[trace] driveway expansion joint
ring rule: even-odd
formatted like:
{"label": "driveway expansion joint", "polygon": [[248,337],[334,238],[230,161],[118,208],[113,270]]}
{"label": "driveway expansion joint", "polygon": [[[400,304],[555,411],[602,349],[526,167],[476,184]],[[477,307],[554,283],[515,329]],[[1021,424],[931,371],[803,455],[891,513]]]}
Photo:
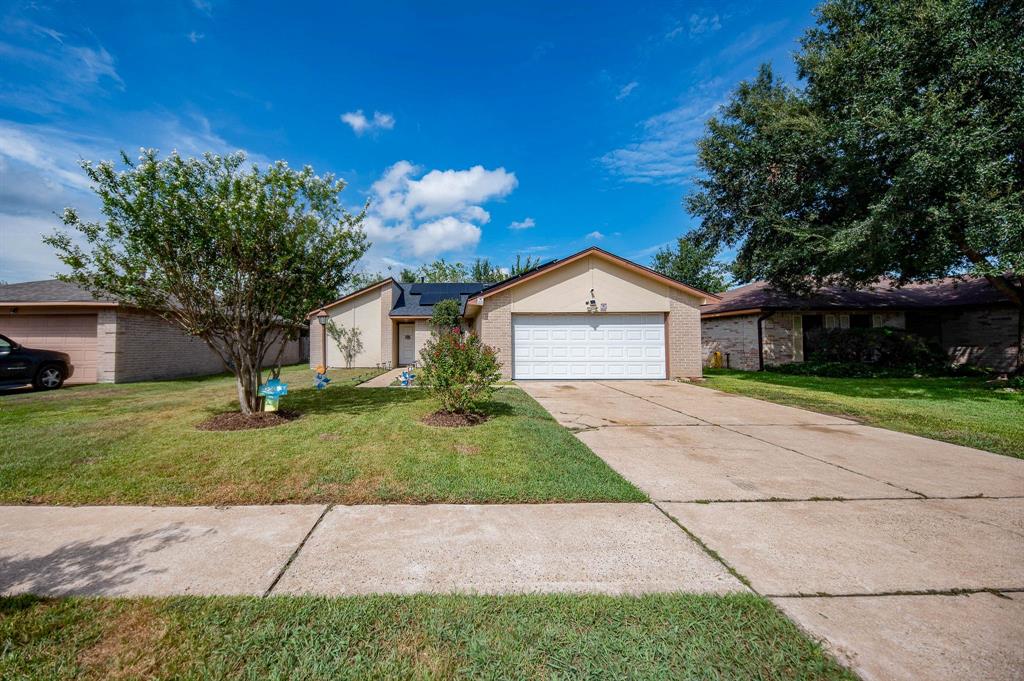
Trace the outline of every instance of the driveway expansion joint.
{"label": "driveway expansion joint", "polygon": [[987,593],[1004,598],[1006,593],[1024,593],[1024,587],[1003,588],[999,587],[965,587],[963,588],[927,590],[901,590],[870,592],[832,593],[828,592],[804,593],[761,594],[767,598],[790,599],[821,598],[863,598],[909,596],[961,596],[974,594]]}

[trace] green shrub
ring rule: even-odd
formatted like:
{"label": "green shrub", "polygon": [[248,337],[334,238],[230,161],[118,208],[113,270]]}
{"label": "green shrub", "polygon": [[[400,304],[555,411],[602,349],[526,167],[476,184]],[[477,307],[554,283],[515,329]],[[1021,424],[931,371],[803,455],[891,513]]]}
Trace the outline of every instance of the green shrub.
{"label": "green shrub", "polygon": [[880,368],[896,368],[914,371],[933,371],[948,367],[949,363],[948,357],[937,344],[904,330],[885,327],[874,328],[822,329],[808,332],[808,344],[815,349],[808,357],[809,362],[826,364],[839,363],[865,364]]}
{"label": "green shrub", "polygon": [[459,301],[454,299],[448,299],[440,301],[433,306],[432,310],[431,323],[435,333],[443,332],[459,326],[461,313]]}
{"label": "green shrub", "polygon": [[457,413],[468,413],[474,410],[481,400],[488,398],[493,392],[495,383],[501,378],[500,366],[494,349],[484,344],[475,333],[463,335],[457,326],[447,330],[437,329],[425,345],[420,354],[421,367],[419,380],[421,385],[440,401],[442,411]]}

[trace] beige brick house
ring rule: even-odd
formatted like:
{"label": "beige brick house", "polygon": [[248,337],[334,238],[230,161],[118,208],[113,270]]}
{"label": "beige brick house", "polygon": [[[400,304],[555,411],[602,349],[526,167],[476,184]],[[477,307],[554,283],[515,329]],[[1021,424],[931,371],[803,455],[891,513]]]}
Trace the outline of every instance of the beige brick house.
{"label": "beige brick house", "polygon": [[[443,284],[405,283],[388,278],[324,306],[327,316],[341,327],[361,329],[362,349],[351,366],[398,366],[415,364],[431,330],[429,322],[433,304],[447,298],[459,300],[466,326],[476,332],[484,342],[498,350],[504,377],[520,379],[657,379],[669,377],[693,377],[701,375],[700,305],[718,298],[688,286],[595,246],[496,284],[464,283]],[[324,327],[313,321],[319,311],[311,312],[311,365],[344,366],[340,350],[328,338]]]}
{"label": "beige brick house", "polygon": [[[59,280],[39,281],[0,285],[0,333],[27,347],[65,352],[70,355],[73,372],[67,383],[115,383],[213,374],[225,371],[222,361],[202,340],[188,334],[154,314],[122,305],[111,299],[97,300],[86,290]],[[283,355],[284,364],[305,361],[307,343],[302,339],[289,343]]]}
{"label": "beige brick house", "polygon": [[707,364],[717,351],[730,368],[753,370],[773,365],[804,361],[813,352],[806,335],[814,329],[887,326],[906,330],[939,343],[955,363],[971,364],[1001,371],[1012,371],[1019,361],[1021,342],[1020,320],[1017,308],[983,278],[947,279],[895,288],[886,280],[869,289],[855,290],[827,287],[808,297],[790,295],[774,289],[763,282],[757,282],[722,293],[721,300],[702,306],[702,353]]}

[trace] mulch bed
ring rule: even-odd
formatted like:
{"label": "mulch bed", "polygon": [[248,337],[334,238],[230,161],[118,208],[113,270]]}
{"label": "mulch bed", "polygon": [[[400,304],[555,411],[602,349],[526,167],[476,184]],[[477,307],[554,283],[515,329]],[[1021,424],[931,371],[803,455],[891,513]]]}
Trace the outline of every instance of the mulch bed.
{"label": "mulch bed", "polygon": [[457,413],[442,411],[437,411],[422,418],[422,423],[433,426],[444,427],[462,427],[478,425],[487,421],[489,416],[482,414],[464,413]]}
{"label": "mulch bed", "polygon": [[300,417],[300,413],[284,410],[273,412],[263,412],[246,415],[240,412],[231,412],[216,415],[197,425],[197,429],[207,431],[234,431],[272,427],[288,423]]}

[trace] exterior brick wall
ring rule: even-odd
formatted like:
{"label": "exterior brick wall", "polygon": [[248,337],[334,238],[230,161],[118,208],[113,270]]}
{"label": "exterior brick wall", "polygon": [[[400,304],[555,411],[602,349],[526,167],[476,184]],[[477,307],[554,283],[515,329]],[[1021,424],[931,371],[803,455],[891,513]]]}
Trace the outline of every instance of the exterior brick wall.
{"label": "exterior brick wall", "polygon": [[698,377],[702,376],[700,300],[672,287],[669,291],[670,310],[666,318],[667,349],[669,357],[669,378]]}
{"label": "exterior brick wall", "polygon": [[485,299],[481,310],[478,316],[479,334],[483,342],[497,350],[503,379],[512,379],[512,360],[513,356],[512,337],[511,293],[506,291],[497,293]]}
{"label": "exterior brick wall", "polygon": [[[119,310],[116,313],[116,353],[114,367],[114,381],[117,383],[213,374],[225,371],[225,367],[218,356],[200,339],[189,335],[154,314]],[[302,361],[301,341],[291,341],[282,358],[283,365]],[[266,365],[270,365],[276,354],[276,348],[272,348],[268,355]]]}
{"label": "exterior brick wall", "polygon": [[723,356],[723,366],[726,366],[726,355],[728,355],[728,368],[744,370],[759,370],[757,347],[757,315],[742,315],[738,316],[706,319],[702,321],[702,353],[705,366],[709,364],[711,355],[715,352],[721,352]]}
{"label": "exterior brick wall", "polygon": [[[777,312],[762,322],[762,330],[764,361],[765,367],[790,363],[797,361],[795,356],[794,337],[794,318],[803,313],[783,312]],[[755,344],[756,342],[756,317],[755,315]]]}
{"label": "exterior brick wall", "polygon": [[971,364],[990,368],[1000,371],[1010,371],[1016,367],[1020,350],[1019,323],[1019,311],[1010,307],[990,307],[951,311],[943,314],[941,325],[942,345],[953,361],[959,364]]}

